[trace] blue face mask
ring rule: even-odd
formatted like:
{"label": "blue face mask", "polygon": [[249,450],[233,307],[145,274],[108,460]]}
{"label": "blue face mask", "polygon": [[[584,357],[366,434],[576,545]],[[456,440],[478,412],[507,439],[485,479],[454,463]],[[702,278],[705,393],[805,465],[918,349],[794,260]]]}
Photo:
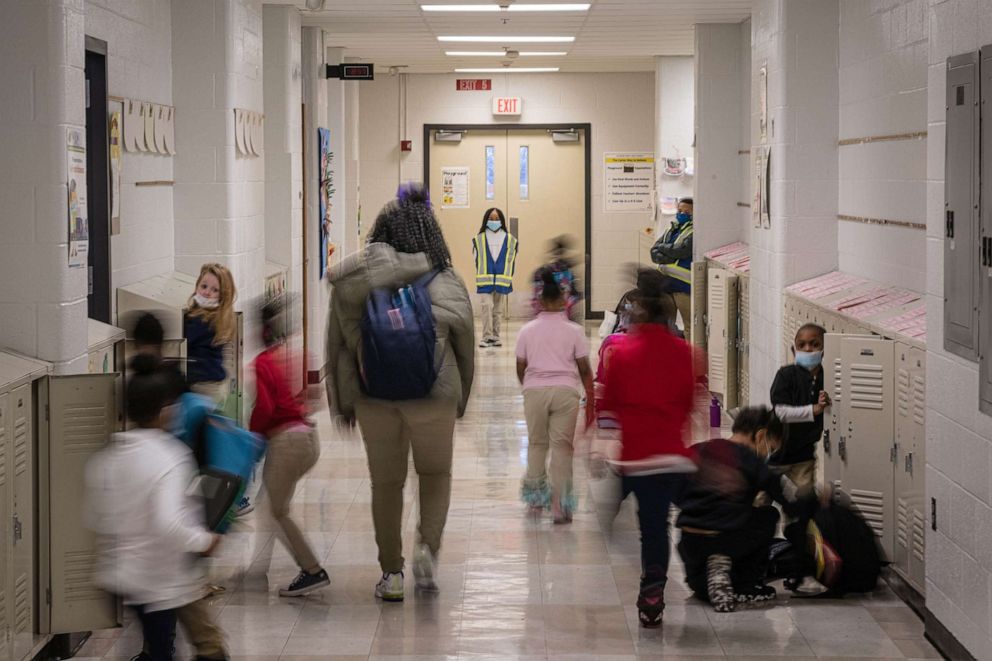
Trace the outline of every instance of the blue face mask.
{"label": "blue face mask", "polygon": [[808,370],[812,370],[821,365],[822,361],[823,353],[822,351],[809,352],[801,351],[796,351],[795,354],[796,364]]}
{"label": "blue face mask", "polygon": [[498,220],[489,220],[486,225],[488,230],[495,232],[500,230],[502,227],[502,223]]}
{"label": "blue face mask", "polygon": [[680,223],[685,223],[691,220],[692,217],[691,214],[684,212],[678,212],[676,215],[676,220]]}

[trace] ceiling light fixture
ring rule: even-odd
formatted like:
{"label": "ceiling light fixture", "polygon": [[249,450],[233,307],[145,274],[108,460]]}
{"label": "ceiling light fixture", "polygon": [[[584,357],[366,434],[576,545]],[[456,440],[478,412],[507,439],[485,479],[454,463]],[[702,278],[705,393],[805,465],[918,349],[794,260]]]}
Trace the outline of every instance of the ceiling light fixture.
{"label": "ceiling light fixture", "polygon": [[457,68],[453,71],[457,73],[545,73],[560,71],[558,67],[495,67],[493,68]]}
{"label": "ceiling light fixture", "polygon": [[586,11],[591,7],[590,3],[533,3],[529,4],[514,3],[510,4],[431,4],[421,5],[422,10],[428,12],[498,12],[502,11],[519,12],[577,12]]}
{"label": "ceiling light fixture", "polygon": [[[507,51],[445,51],[446,56],[459,57],[503,57],[507,55]],[[522,57],[551,56],[566,56],[568,52],[562,51],[521,51],[517,54]]]}
{"label": "ceiling light fixture", "polygon": [[531,36],[441,36],[437,37],[439,42],[464,42],[487,43],[570,43],[575,41],[575,36]]}

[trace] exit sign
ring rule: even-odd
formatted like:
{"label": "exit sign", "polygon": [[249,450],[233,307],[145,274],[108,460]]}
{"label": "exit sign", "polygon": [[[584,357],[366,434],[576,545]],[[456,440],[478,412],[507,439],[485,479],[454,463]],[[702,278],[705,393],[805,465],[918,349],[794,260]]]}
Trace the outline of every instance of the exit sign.
{"label": "exit sign", "polygon": [[492,111],[493,115],[520,115],[522,111],[522,99],[519,97],[494,97],[492,100]]}
{"label": "exit sign", "polygon": [[491,79],[456,79],[456,91],[492,91],[492,83]]}

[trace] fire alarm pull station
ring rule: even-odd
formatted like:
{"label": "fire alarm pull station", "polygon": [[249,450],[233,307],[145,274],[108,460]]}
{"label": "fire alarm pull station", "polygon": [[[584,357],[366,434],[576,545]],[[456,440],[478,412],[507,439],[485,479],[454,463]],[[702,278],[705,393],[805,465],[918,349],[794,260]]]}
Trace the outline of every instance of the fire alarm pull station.
{"label": "fire alarm pull station", "polygon": [[334,78],[342,80],[355,80],[359,81],[366,80],[374,80],[374,65],[370,63],[364,64],[351,64],[331,65],[326,65],[325,77],[329,79]]}
{"label": "fire alarm pull station", "polygon": [[412,152],[412,140],[401,140],[401,144],[400,147],[402,152]]}

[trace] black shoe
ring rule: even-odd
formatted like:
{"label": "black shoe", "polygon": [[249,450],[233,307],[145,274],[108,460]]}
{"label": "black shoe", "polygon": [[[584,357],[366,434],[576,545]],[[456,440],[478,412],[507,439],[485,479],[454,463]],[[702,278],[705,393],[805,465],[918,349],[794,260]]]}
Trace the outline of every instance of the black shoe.
{"label": "black shoe", "polygon": [[757,585],[750,588],[735,591],[734,597],[737,604],[755,605],[776,600],[777,592],[774,587],[765,585]]}
{"label": "black shoe", "polygon": [[152,658],[150,655],[143,651],[131,658],[130,661],[148,661]]}
{"label": "black shoe", "polygon": [[278,590],[281,597],[293,597],[302,596],[330,584],[328,575],[324,569],[320,570],[312,574],[302,570],[295,580],[287,588]]}

